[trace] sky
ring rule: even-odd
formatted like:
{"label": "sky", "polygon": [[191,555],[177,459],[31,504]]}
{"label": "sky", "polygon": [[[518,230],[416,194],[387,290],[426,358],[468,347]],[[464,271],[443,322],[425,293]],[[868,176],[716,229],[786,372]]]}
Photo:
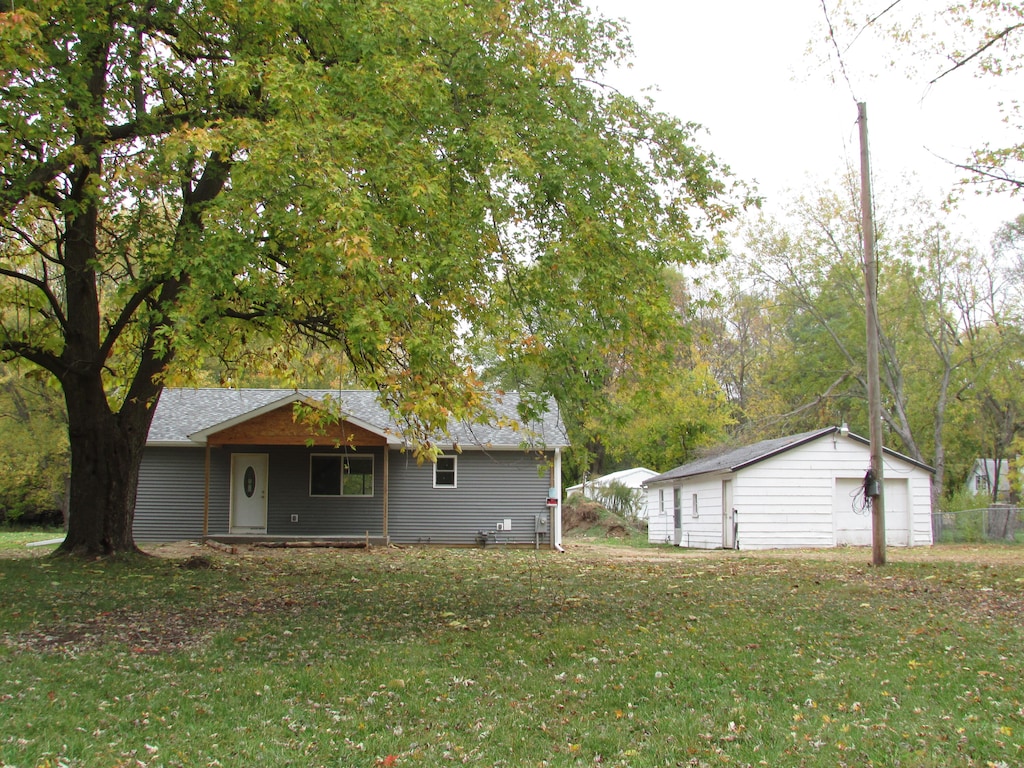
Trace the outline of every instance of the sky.
{"label": "sky", "polygon": [[[988,91],[979,81],[959,73],[929,88],[926,77],[909,78],[903,66],[888,69],[877,64],[893,55],[867,34],[850,46],[840,37],[847,76],[839,68],[827,36],[821,0],[724,0],[715,3],[690,0],[589,0],[590,6],[606,17],[626,19],[634,48],[633,68],[608,73],[607,83],[636,96],[649,86],[657,108],[685,121],[700,122],[708,131],[699,141],[743,180],[755,180],[769,211],[777,210],[797,193],[840,178],[846,168],[860,169],[857,101],[866,103],[872,179],[879,208],[880,197],[910,187],[935,199],[944,198],[962,175],[947,160],[963,160],[979,138],[996,139],[1002,129],[995,103],[1003,95],[1019,96],[1022,81],[994,83],[1000,92]],[[964,195],[956,228],[982,246],[1000,224],[1024,212],[1024,199],[1004,195],[981,197],[971,192]]]}

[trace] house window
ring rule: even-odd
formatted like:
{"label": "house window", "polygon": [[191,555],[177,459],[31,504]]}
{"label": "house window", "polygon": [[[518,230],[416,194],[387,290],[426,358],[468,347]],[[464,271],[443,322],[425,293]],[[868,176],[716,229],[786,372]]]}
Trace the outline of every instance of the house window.
{"label": "house window", "polygon": [[310,456],[310,496],[373,496],[373,456],[331,455],[315,454]]}
{"label": "house window", "polygon": [[663,488],[658,490],[659,502],[659,514],[664,518],[666,509],[665,506],[665,492]]}
{"label": "house window", "polygon": [[433,486],[436,488],[453,488],[457,487],[457,457],[451,456],[438,456],[434,465],[434,473]]}
{"label": "house window", "polygon": [[698,518],[699,513],[698,506],[698,496],[695,492],[692,496],[692,518]]}

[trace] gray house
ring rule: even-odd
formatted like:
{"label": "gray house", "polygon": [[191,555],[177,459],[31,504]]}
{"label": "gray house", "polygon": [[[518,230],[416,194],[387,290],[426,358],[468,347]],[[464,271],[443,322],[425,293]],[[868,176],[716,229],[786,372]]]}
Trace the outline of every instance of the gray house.
{"label": "gray house", "polygon": [[[453,424],[437,462],[418,462],[409,450],[400,429],[372,391],[236,389],[166,389],[156,408],[140,471],[134,528],[137,541],[193,539],[345,539],[414,544],[480,545],[501,544],[561,547],[560,454],[569,442],[554,403],[539,422],[520,424],[517,394],[492,395],[495,425]],[[322,409],[328,396],[341,412],[336,424],[315,430],[295,416],[296,403]]]}

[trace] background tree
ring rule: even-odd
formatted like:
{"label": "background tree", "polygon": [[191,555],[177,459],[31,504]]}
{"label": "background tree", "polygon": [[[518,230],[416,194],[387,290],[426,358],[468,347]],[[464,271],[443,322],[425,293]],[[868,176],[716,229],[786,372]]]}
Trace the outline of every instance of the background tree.
{"label": "background tree", "polygon": [[702,298],[695,303],[695,317],[693,328],[695,355],[707,362],[708,370],[721,387],[729,405],[733,431],[752,436],[759,427],[767,427],[773,417],[785,410],[774,388],[769,387],[771,370],[776,359],[776,345],[780,340],[775,328],[770,290],[752,284],[734,269],[726,268],[724,282],[718,289],[704,286]]}
{"label": "background tree", "polygon": [[[489,335],[480,336],[484,349],[505,345],[516,347],[500,360],[474,348],[485,380],[500,388],[554,393],[559,401],[573,447],[565,465],[570,481],[638,465],[666,470],[687,461],[695,450],[725,438],[725,427],[731,422],[730,409],[719,384],[689,341],[694,307],[684,277],[676,270],[663,270],[649,285],[636,285],[637,296],[643,296],[642,304],[629,310],[635,317],[623,315],[630,276],[603,276],[609,286],[607,307],[584,323],[564,312],[553,320],[539,312],[505,318],[507,324],[494,329],[497,339]],[[628,330],[653,322],[659,324],[633,336]],[[516,338],[526,339],[526,344],[514,345]],[[601,293],[600,282],[591,289]]]}
{"label": "background tree", "polygon": [[610,465],[600,471],[636,466],[665,471],[690,461],[702,450],[720,443],[728,438],[727,428],[732,424],[729,405],[721,387],[712,375],[707,365],[691,354],[674,366],[660,382],[660,386],[652,387],[650,382],[620,381],[610,395],[613,408],[618,416],[617,423],[600,430]]}
{"label": "background tree", "polygon": [[[1009,295],[993,292],[994,282],[985,275],[994,271],[1007,275],[1000,255],[982,253],[950,232],[943,219],[927,202],[906,196],[907,204],[882,216],[878,236],[881,343],[882,412],[889,446],[936,468],[935,502],[944,488],[948,449],[952,451],[958,479],[978,454],[980,442],[969,448],[964,435],[981,432],[991,437],[997,432],[982,416],[983,401],[973,398],[976,391],[1010,393],[1015,357],[1004,341],[1017,335],[1007,307]],[[747,249],[735,263],[734,283],[748,287],[739,306],[726,305],[726,312],[740,313],[755,294],[766,318],[760,327],[770,329],[769,353],[752,353],[743,358],[745,367],[754,359],[758,388],[748,392],[739,421],[746,438],[812,429],[846,420],[855,431],[866,433],[863,284],[856,196],[826,189],[816,196],[801,197],[783,219],[761,218],[750,230]],[[997,328],[1004,345],[1001,354],[970,341],[977,333],[987,338]],[[949,429],[949,425],[971,422],[970,429]],[[977,348],[978,362],[972,362],[971,348]],[[1004,397],[997,398],[1005,410],[1010,404]]]}
{"label": "background tree", "polygon": [[0,365],[0,522],[15,523],[27,522],[52,524],[64,522],[68,474],[67,439],[67,425],[60,393],[39,376],[28,377],[6,365]]}
{"label": "background tree", "polygon": [[[1020,268],[1022,251],[1020,233],[1024,223],[1024,217],[1003,226],[993,240],[991,258],[967,264],[957,285],[955,299],[962,321],[963,366],[960,377],[954,382],[958,445],[965,467],[976,458],[1014,459],[1014,443],[1024,431],[1024,389],[1020,386],[1024,378],[1024,282]],[[999,477],[992,478],[992,501],[996,500]]]}
{"label": "background tree", "polygon": [[499,342],[495,355],[542,359],[545,383],[569,411],[620,349],[656,346],[670,324],[661,275],[666,265],[701,260],[707,233],[732,212],[721,169],[693,144],[694,127],[652,112],[650,107],[594,84],[602,69],[629,51],[617,24],[592,17],[577,0],[360,3],[50,0],[6,5],[0,15],[0,227],[0,358],[21,358],[53,375],[65,395],[71,458],[70,520],[61,553],[104,554],[136,550],[131,531],[139,463],[154,406],[166,381],[188,380],[206,358],[239,359],[240,351],[269,338],[288,365],[302,338],[331,345],[355,381],[377,389],[428,456],[431,437],[452,418],[482,418],[487,406],[460,339],[479,330]]}
{"label": "background tree", "polygon": [[864,329],[860,267],[859,221],[851,191],[845,186],[838,190],[824,189],[797,199],[784,218],[760,217],[747,230],[746,246],[735,262],[736,282],[751,286],[746,297],[759,294],[771,335],[771,354],[761,356],[765,363],[759,372],[762,393],[770,399],[767,405],[748,398],[747,411],[759,417],[745,420],[749,436],[763,436],[761,432],[802,431],[850,419],[856,429],[854,401],[863,397]]}

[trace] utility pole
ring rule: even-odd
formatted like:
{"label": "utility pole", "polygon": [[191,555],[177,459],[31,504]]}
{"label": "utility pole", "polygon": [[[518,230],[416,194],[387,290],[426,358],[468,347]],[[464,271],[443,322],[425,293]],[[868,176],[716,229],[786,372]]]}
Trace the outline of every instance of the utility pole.
{"label": "utility pole", "polygon": [[877,302],[877,274],[874,248],[875,244],[870,181],[870,172],[867,131],[867,111],[865,102],[858,102],[861,172],[861,202],[863,249],[865,278],[867,354],[867,391],[869,408],[870,470],[865,482],[865,493],[871,498],[872,510],[872,564],[879,567],[886,563],[886,541],[884,503],[883,462],[883,447],[879,366],[879,340]]}

